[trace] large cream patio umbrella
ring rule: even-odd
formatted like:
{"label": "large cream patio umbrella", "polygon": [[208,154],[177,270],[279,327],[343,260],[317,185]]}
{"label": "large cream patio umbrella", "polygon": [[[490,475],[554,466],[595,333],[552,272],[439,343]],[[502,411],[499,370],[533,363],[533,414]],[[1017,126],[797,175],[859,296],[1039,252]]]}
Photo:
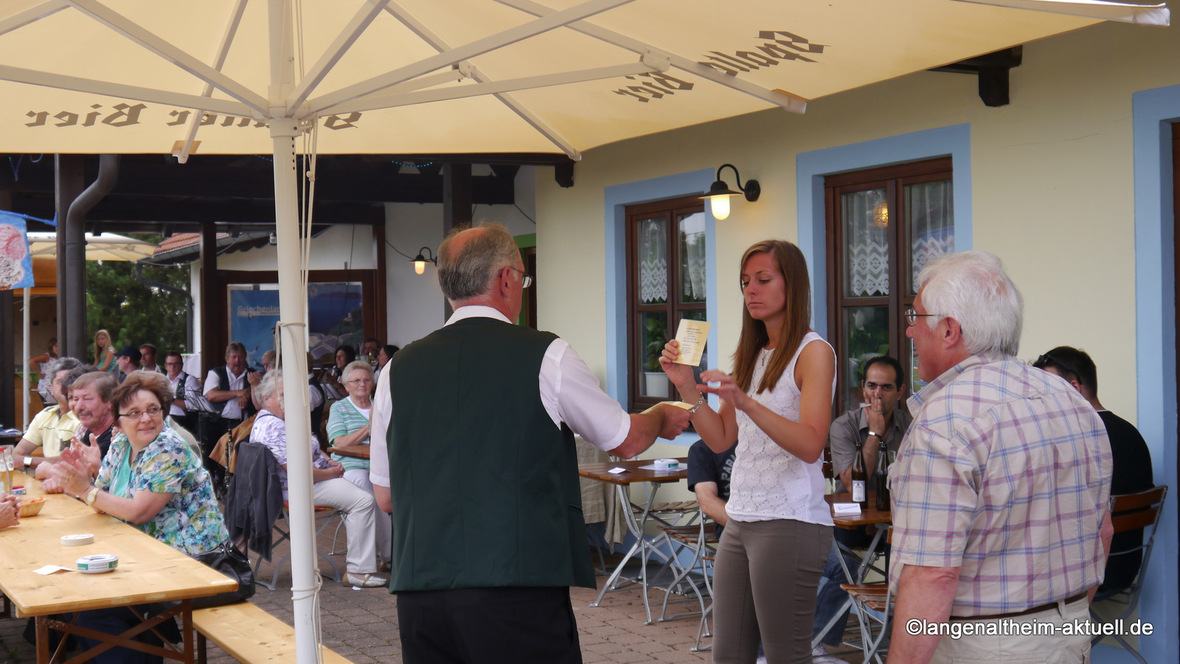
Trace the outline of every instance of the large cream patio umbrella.
{"label": "large cream patio umbrella", "polygon": [[[273,154],[283,356],[288,413],[305,413],[305,279],[301,278],[296,140],[310,136],[305,151],[327,153],[555,152],[579,158],[581,151],[610,142],[775,107],[801,113],[811,99],[977,56],[1106,20],[1166,23],[1168,10],[1080,0],[980,0],[977,4],[950,0],[735,0],[723,3],[689,0],[342,0],[311,2],[290,0],[0,0],[0,152],[100,153],[174,153],[182,160],[203,154]],[[295,619],[300,663],[315,657],[310,456],[292,455],[289,463]],[[287,436],[296,448],[310,436],[308,418],[287,419]]]}

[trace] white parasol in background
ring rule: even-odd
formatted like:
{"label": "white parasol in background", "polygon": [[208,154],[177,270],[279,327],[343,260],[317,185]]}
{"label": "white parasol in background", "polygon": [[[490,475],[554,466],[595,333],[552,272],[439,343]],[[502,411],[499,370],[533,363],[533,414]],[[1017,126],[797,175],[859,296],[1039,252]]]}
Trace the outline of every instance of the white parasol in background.
{"label": "white parasol in background", "polygon": [[[136,261],[143,258],[150,258],[157,249],[157,245],[141,240],[111,233],[96,235],[85,233],[85,260],[90,261]],[[48,232],[27,232],[30,257],[35,258],[57,258],[57,234]],[[23,358],[22,367],[27,368],[31,356],[30,339],[31,322],[30,315],[32,289],[26,287],[23,291]],[[27,428],[30,421],[30,386],[26,384],[23,393],[23,429]]]}

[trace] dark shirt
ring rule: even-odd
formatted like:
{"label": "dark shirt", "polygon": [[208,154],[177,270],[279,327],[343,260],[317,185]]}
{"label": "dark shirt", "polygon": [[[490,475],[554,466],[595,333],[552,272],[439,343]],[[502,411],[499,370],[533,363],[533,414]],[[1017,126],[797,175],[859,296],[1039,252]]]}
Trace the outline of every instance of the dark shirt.
{"label": "dark shirt", "polygon": [[[697,483],[704,482],[713,482],[717,484],[719,498],[727,502],[730,496],[730,480],[735,459],[736,444],[724,453],[714,453],[703,440],[697,440],[690,448],[688,455],[687,483],[691,492]],[[716,532],[719,538],[722,529],[719,525]]]}
{"label": "dark shirt", "polygon": [[[1145,441],[1133,425],[1109,411],[1103,410],[1098,413],[1105,425],[1109,437],[1113,460],[1113,473],[1111,489],[1111,496],[1140,492],[1154,487],[1151,457]],[[1141,565],[1141,555],[1136,554],[1112,555],[1108,560],[1102,591],[1113,590],[1129,586],[1134,580]],[[1142,530],[1114,534],[1111,546],[1111,554],[1136,548],[1142,544]]]}
{"label": "dark shirt", "polygon": [[110,446],[113,435],[114,422],[104,431],[97,434],[84,428],[76,435],[81,441],[87,445],[98,444],[102,457],[105,457]]}

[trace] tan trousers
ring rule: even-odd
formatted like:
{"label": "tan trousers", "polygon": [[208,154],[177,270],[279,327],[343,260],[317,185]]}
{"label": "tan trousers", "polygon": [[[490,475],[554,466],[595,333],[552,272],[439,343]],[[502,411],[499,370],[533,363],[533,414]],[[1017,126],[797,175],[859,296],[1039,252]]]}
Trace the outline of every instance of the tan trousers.
{"label": "tan trousers", "polygon": [[1059,604],[1039,612],[1015,618],[999,619],[974,619],[959,622],[963,625],[970,623],[974,630],[990,630],[998,635],[962,635],[959,639],[943,636],[930,664],[1088,664],[1090,660],[1090,636],[1083,630],[1075,627],[1089,622],[1088,601],[1084,598],[1067,605]]}

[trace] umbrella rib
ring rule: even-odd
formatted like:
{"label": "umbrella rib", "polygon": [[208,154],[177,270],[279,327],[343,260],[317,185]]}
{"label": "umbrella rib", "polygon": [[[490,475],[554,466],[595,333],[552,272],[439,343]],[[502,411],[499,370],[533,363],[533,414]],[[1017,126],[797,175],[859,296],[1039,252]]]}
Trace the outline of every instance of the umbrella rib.
{"label": "umbrella rib", "polygon": [[430,72],[555,29],[633,1],[629,0],[589,0],[568,9],[557,11],[532,21],[419,61],[379,76],[340,89],[309,102],[309,114],[317,115],[325,108],[334,107],[346,101],[370,94]]}
{"label": "umbrella rib", "polygon": [[[237,0],[219,45],[218,51],[213,66],[220,72],[228,55],[228,50],[235,37],[245,9],[246,0]],[[181,164],[186,163],[202,120],[201,114],[194,114],[186,127],[185,136],[179,149],[174,150],[173,154]],[[211,83],[205,82],[201,96],[210,97],[214,88]]]}
{"label": "umbrella rib", "polygon": [[80,92],[87,92],[111,97],[166,104],[202,111],[216,112],[220,114],[251,117],[251,109],[241,103],[231,100],[219,100],[200,96],[116,83],[50,73],[4,65],[0,65],[0,80],[22,83]]}
{"label": "umbrella rib", "polygon": [[[672,66],[690,72],[719,84],[797,113],[804,113],[806,106],[806,99],[782,90],[770,90],[737,77],[728,75],[686,57],[668,53]],[[652,46],[638,40],[602,27],[579,21],[568,25],[570,29],[640,54],[648,50],[659,50]],[[498,2],[535,16],[550,16],[555,10],[530,0],[497,0]]]}
{"label": "umbrella rib", "polygon": [[254,110],[260,115],[267,116],[269,103],[266,99],[187,53],[175,47],[157,35],[95,0],[69,0],[76,8],[95,19],[193,75],[213,85],[227,94]]}
{"label": "umbrella rib", "polygon": [[338,114],[355,111],[365,111],[489,95],[519,90],[556,86],[580,82],[659,71],[659,68],[645,62],[640,62],[567,72],[526,77],[440,89],[425,90],[396,95],[376,95],[353,100],[324,110]]}
{"label": "umbrella rib", "polygon": [[1137,24],[1165,26],[1170,24],[1170,12],[1165,3],[1153,5],[1139,5],[1117,2],[1107,2],[1099,0],[957,0],[955,1],[1077,16]]}
{"label": "umbrella rib", "polygon": [[53,0],[38,5],[14,15],[4,21],[0,22],[0,35],[6,34],[69,7],[68,3],[63,0]]}
{"label": "umbrella rib", "polygon": [[303,103],[328,73],[339,61],[360,35],[391,0],[367,0],[354,16],[346,27],[328,48],[312,68],[310,72],[288,98],[287,108],[296,108]]}
{"label": "umbrella rib", "polygon": [[[581,160],[581,154],[568,139],[508,93],[498,93],[493,96],[573,160]],[[438,52],[450,51],[451,46],[443,39],[415,17],[398,5],[386,6],[385,10]],[[409,83],[400,84],[391,88],[390,92],[403,92],[403,87],[416,89],[433,85],[432,77],[423,76]],[[485,83],[493,80],[472,63],[467,62],[466,74],[478,83]],[[453,79],[455,74],[447,72],[435,76]]]}

